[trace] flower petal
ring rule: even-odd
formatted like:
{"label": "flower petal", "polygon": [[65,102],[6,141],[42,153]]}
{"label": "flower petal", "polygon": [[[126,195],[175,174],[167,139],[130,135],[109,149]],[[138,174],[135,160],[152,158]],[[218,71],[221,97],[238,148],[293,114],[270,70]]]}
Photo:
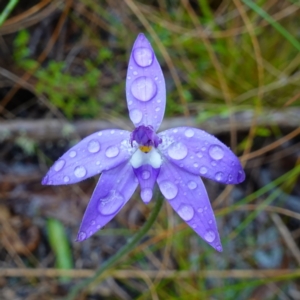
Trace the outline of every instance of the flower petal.
{"label": "flower petal", "polygon": [[146,204],[150,202],[152,198],[153,192],[153,188],[160,170],[160,168],[153,168],[150,164],[146,164],[137,168],[133,168],[133,170],[139,182],[141,189],[141,197],[142,199]]}
{"label": "flower petal", "polygon": [[105,170],[108,170],[117,166],[130,158],[135,149],[130,144],[130,132],[116,129],[117,130],[106,130],[97,132],[87,137],[81,141],[64,154],[51,168],[43,179],[42,184],[47,185],[51,185],[70,184],[81,181],[96,174],[98,174]]}
{"label": "flower petal", "polygon": [[236,155],[225,145],[215,137],[199,129],[188,127],[179,127],[164,131],[158,134],[162,141],[158,148],[165,156],[170,161],[188,172],[208,178],[218,182],[229,184],[237,184],[245,180],[245,174],[241,165]]}
{"label": "flower petal", "polygon": [[217,227],[217,225],[211,205],[204,185],[200,177],[184,171],[177,166],[167,161],[165,161],[162,166],[157,180],[160,190],[173,208],[184,221],[202,238],[211,246],[218,251],[221,252],[222,248]]}
{"label": "flower petal", "polygon": [[95,189],[85,212],[77,237],[77,241],[82,241],[88,238],[97,231],[108,223],[120,210],[127,202],[134,192],[138,184],[138,182],[135,176],[130,163],[126,162],[113,169],[103,172]]}
{"label": "flower petal", "polygon": [[126,81],[126,95],[130,118],[136,127],[141,125],[150,126],[156,131],[160,125],[164,115],[166,99],[166,93],[164,77],[162,71],[151,46],[149,42],[143,34],[139,34],[133,47],[130,58]]}

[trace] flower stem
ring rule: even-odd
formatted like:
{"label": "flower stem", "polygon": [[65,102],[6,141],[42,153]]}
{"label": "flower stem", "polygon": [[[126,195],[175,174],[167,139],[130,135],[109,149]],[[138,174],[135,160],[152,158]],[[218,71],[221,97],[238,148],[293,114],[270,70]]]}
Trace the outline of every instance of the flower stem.
{"label": "flower stem", "polygon": [[163,196],[158,196],[155,205],[151,212],[150,216],[138,232],[131,238],[128,241],[121,249],[101,265],[92,277],[84,280],[79,284],[75,285],[71,290],[66,299],[67,300],[71,300],[76,298],[80,292],[82,292],[86,288],[93,282],[105,271],[111,267],[118,262],[121,258],[127,254],[133,249],[135,248],[138,243],[144,236],[152,226],[157,217],[160,210],[162,206],[163,200]]}

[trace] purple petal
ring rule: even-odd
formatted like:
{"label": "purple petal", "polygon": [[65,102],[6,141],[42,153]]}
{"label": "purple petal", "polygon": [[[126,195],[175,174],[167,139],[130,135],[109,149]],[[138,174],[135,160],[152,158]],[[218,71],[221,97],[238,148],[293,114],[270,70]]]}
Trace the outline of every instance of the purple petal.
{"label": "purple petal", "polygon": [[81,141],[64,154],[51,168],[43,179],[42,184],[51,185],[70,184],[81,181],[96,174],[98,174],[105,170],[108,170],[117,166],[130,158],[134,149],[130,144],[130,132],[116,129],[117,130],[106,130],[94,133]]}
{"label": "purple petal", "polygon": [[157,135],[162,138],[162,142],[158,147],[161,153],[170,161],[188,172],[208,178],[218,182],[229,184],[237,184],[245,180],[245,174],[239,160],[232,151],[215,137],[204,131],[195,128],[187,127],[179,127],[174,129],[170,129],[160,133]]}
{"label": "purple petal", "polygon": [[108,171],[103,172],[95,189],[85,212],[77,237],[77,241],[82,241],[88,238],[97,231],[104,226],[115,216],[131,197],[135,190],[138,184],[138,182],[135,176],[130,163],[124,163],[121,165]]}
{"label": "purple petal", "polygon": [[149,42],[143,34],[139,34],[136,40],[131,53],[127,74],[126,85],[126,95],[130,118],[136,127],[142,125],[148,126],[151,125],[156,132],[161,123],[164,115],[166,98],[166,93],[164,77],[162,71]]}
{"label": "purple petal", "polygon": [[153,193],[153,188],[160,170],[160,168],[153,168],[151,165],[147,164],[141,166],[137,168],[133,168],[133,170],[139,182],[141,189],[141,197],[143,201],[147,204],[151,201]]}
{"label": "purple petal", "polygon": [[164,196],[169,202],[172,207],[185,222],[202,238],[211,246],[218,251],[221,252],[222,248],[217,227],[217,225],[211,205],[204,185],[200,177],[184,171],[177,166],[165,161],[161,168],[157,181],[160,189]]}

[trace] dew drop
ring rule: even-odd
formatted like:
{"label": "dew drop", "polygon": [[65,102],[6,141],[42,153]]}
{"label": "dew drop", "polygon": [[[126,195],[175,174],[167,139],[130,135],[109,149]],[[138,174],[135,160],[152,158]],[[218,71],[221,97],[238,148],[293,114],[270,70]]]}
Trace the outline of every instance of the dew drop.
{"label": "dew drop", "polygon": [[219,172],[215,174],[215,178],[217,181],[221,181],[223,178],[224,174],[221,172]]}
{"label": "dew drop", "polygon": [[161,103],[161,100],[159,99],[155,102],[160,103]]}
{"label": "dew drop", "polygon": [[133,57],[135,61],[139,66],[143,67],[147,67],[151,65],[153,61],[153,53],[150,49],[142,47],[138,47],[140,48],[136,48],[133,52]]}
{"label": "dew drop", "polygon": [[155,109],[156,112],[160,111],[160,107],[158,107],[156,108]]}
{"label": "dew drop", "polygon": [[96,161],[96,165],[98,166],[102,163],[100,161]]}
{"label": "dew drop", "polygon": [[195,163],[192,165],[196,168],[199,166],[197,165],[199,164]]}
{"label": "dew drop", "polygon": [[209,154],[213,159],[218,160],[222,159],[224,156],[224,152],[222,148],[220,146],[216,145],[211,145],[209,149]]}
{"label": "dew drop", "polygon": [[98,136],[102,136],[103,133],[102,132],[98,132],[97,136],[98,134]]}
{"label": "dew drop", "polygon": [[82,240],[86,239],[86,233],[84,232],[80,232],[78,235],[78,236],[77,240],[80,241],[84,241]]}
{"label": "dew drop", "polygon": [[198,156],[196,157],[202,158],[203,156],[204,155],[200,152],[199,151],[196,155]]}
{"label": "dew drop", "polygon": [[125,200],[121,194],[117,191],[113,190],[112,192],[111,190],[107,197],[103,198],[99,201],[98,209],[101,214],[104,215],[108,215],[115,214],[123,205],[125,201]]}
{"label": "dew drop", "polygon": [[131,92],[136,99],[145,102],[151,100],[155,95],[157,91],[157,87],[155,82],[149,77],[143,76],[141,76],[134,80],[131,86]]}
{"label": "dew drop", "polygon": [[217,162],[216,164],[216,161],[211,161],[211,165],[213,166],[216,166]]}
{"label": "dew drop", "polygon": [[173,133],[177,133],[178,131],[178,129],[173,129]]}
{"label": "dew drop", "polygon": [[86,174],[87,173],[86,169],[82,166],[77,166],[74,170],[74,175],[78,178],[83,178]]}
{"label": "dew drop", "polygon": [[141,192],[141,197],[144,203],[149,203],[151,201],[153,194],[152,189],[150,188],[144,188],[146,189],[142,189]]}
{"label": "dew drop", "polygon": [[175,198],[178,193],[178,189],[176,185],[171,182],[166,180],[166,181],[161,182],[159,185],[160,189],[162,193],[166,199],[171,200]]}
{"label": "dew drop", "polygon": [[172,158],[176,160],[180,160],[186,157],[188,153],[187,147],[183,144],[179,142],[180,143],[175,143],[171,144],[171,145],[168,149],[168,155]]}
{"label": "dew drop", "polygon": [[233,176],[230,174],[229,173],[228,180],[230,183],[233,179]]}
{"label": "dew drop", "polygon": [[202,147],[201,149],[203,152],[206,151],[206,147]]}
{"label": "dew drop", "polygon": [[134,109],[129,112],[129,116],[132,122],[136,124],[139,123],[142,119],[142,117],[143,115],[141,111],[137,109]]}
{"label": "dew drop", "polygon": [[65,183],[69,182],[70,178],[68,176],[64,176],[63,180]]}
{"label": "dew drop", "polygon": [[204,212],[203,211],[203,208],[199,208],[197,211],[200,213]]}
{"label": "dew drop", "polygon": [[57,161],[54,165],[54,170],[58,172],[59,171],[63,168],[65,164],[65,160],[60,159],[60,160]]}
{"label": "dew drop", "polygon": [[192,228],[194,229],[198,227],[197,226],[194,222],[194,224],[192,224]]}
{"label": "dew drop", "polygon": [[194,136],[194,130],[190,128],[186,130],[184,134],[185,134],[185,136],[189,138]]}
{"label": "dew drop", "polygon": [[213,221],[211,220],[210,219],[208,223],[211,224],[212,224]]}
{"label": "dew drop", "polygon": [[115,130],[111,130],[110,133],[113,134],[115,133]]}
{"label": "dew drop", "polygon": [[201,167],[200,170],[200,174],[204,175],[205,174],[209,171],[208,170],[206,167]]}
{"label": "dew drop", "polygon": [[133,75],[137,76],[136,75],[139,73],[137,71],[133,71]]}
{"label": "dew drop", "polygon": [[150,178],[150,172],[146,170],[142,172],[142,177],[145,181],[146,180]]}
{"label": "dew drop", "polygon": [[117,156],[119,153],[119,149],[115,146],[111,146],[107,148],[105,154],[108,158],[112,158]]}
{"label": "dew drop", "polygon": [[215,233],[212,231],[207,231],[204,236],[204,238],[206,241],[210,243],[214,241],[216,237]]}
{"label": "dew drop", "polygon": [[243,170],[239,170],[238,173],[238,178],[237,178],[239,183],[243,181],[244,181],[245,177],[245,174]]}
{"label": "dew drop", "polygon": [[188,205],[184,205],[186,204],[182,205],[181,205],[177,211],[180,217],[185,221],[190,221],[194,216],[194,210],[192,206]]}
{"label": "dew drop", "polygon": [[[70,150],[69,157],[73,158],[77,155],[76,151],[72,150],[71,152]],[[99,134],[98,133],[98,135],[99,135]]]}
{"label": "dew drop", "polygon": [[129,106],[133,104],[133,101],[131,100],[129,100],[128,103]]}
{"label": "dew drop", "polygon": [[95,140],[91,140],[88,144],[88,151],[91,153],[96,153],[100,150],[100,146],[99,142]]}
{"label": "dew drop", "polygon": [[188,184],[188,188],[192,190],[194,190],[197,186],[196,182],[192,181],[189,181]]}

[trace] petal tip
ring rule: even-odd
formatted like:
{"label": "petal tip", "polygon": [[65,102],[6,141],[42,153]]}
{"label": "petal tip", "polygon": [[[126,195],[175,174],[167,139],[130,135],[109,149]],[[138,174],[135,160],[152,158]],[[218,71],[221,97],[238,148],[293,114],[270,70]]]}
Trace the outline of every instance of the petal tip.
{"label": "petal tip", "polygon": [[76,240],[76,242],[81,242],[87,239],[87,236],[85,232],[82,231],[78,233]]}
{"label": "petal tip", "polygon": [[241,168],[238,172],[237,178],[237,182],[240,183],[242,183],[245,179],[246,176],[244,170],[242,169]]}
{"label": "petal tip", "polygon": [[51,185],[51,182],[49,180],[49,176],[47,175],[42,179],[41,184],[44,185]]}
{"label": "petal tip", "polygon": [[214,247],[218,252],[222,253],[223,251],[222,245],[217,245],[219,246]]}

